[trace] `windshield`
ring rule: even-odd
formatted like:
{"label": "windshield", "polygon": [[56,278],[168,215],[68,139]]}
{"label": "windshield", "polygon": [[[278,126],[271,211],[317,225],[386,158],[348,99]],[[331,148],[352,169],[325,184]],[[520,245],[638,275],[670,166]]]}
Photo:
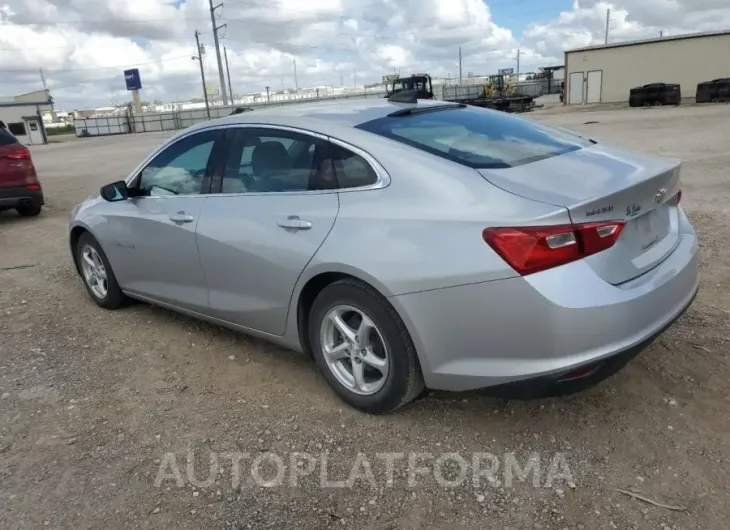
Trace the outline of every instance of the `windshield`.
{"label": "windshield", "polygon": [[429,91],[428,83],[426,78],[418,77],[413,78],[403,78],[395,81],[394,86],[397,90],[404,90]]}
{"label": "windshield", "polygon": [[361,124],[358,128],[380,135],[474,168],[501,168],[512,167],[577,150],[590,145],[589,141],[577,135],[530,121],[513,117],[505,113],[475,108],[454,108],[436,112],[416,113],[404,116],[382,118]]}

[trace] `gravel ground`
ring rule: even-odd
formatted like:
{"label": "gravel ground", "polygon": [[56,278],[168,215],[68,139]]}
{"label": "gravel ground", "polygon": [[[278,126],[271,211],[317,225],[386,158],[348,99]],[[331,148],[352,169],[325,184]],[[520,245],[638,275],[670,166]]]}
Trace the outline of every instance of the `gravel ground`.
{"label": "gravel ground", "polygon": [[[71,266],[65,239],[68,210],[104,183],[118,179],[166,136],[162,134],[87,139],[32,148],[49,206],[38,219],[22,219],[9,212],[0,215],[0,528],[347,528],[368,529],[543,528],[547,529],[726,528],[730,512],[730,403],[727,392],[730,369],[727,352],[730,299],[730,247],[722,238],[728,236],[730,105],[702,107],[620,110],[550,108],[536,112],[531,117],[588,132],[607,141],[684,159],[684,205],[702,238],[702,288],[691,310],[627,368],[596,389],[571,398],[528,402],[506,402],[468,394],[428,393],[412,405],[384,418],[364,415],[345,407],[328,389],[311,362],[289,351],[142,304],[117,312],[102,311],[90,301]],[[620,493],[631,490],[663,507]]]}

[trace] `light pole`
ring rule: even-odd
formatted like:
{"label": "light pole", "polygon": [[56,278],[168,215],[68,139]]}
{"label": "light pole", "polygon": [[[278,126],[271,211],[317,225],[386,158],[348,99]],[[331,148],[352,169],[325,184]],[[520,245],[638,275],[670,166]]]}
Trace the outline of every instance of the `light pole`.
{"label": "light pole", "polygon": [[270,104],[270,87],[268,86],[266,86],[267,98],[267,104]]}
{"label": "light pole", "polygon": [[203,56],[205,53],[205,49],[200,45],[199,38],[199,32],[196,30],[195,34],[196,42],[197,55],[194,55],[190,58],[193,60],[198,60],[200,65],[200,70],[202,83],[206,109],[207,116],[209,120],[211,119],[210,112],[209,103],[207,93],[207,89],[205,79],[204,69],[203,62]]}

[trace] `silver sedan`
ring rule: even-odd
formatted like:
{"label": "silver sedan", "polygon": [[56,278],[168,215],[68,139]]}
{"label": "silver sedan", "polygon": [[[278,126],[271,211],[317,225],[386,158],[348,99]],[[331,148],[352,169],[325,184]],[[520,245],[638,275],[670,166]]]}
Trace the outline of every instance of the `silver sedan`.
{"label": "silver sedan", "polygon": [[372,413],[388,412],[413,400],[425,387],[455,391],[480,389],[499,396],[532,397],[573,393],[599,382],[622,367],[687,308],[698,290],[698,240],[680,204],[680,161],[641,154],[503,113],[440,102],[401,103],[384,100],[361,100],[257,110],[194,126],[176,135],[146,158],[124,181],[111,183],[72,211],[68,237],[74,262],[93,301],[113,310],[135,298],[270,340],[311,355],[336,393],[351,406]]}

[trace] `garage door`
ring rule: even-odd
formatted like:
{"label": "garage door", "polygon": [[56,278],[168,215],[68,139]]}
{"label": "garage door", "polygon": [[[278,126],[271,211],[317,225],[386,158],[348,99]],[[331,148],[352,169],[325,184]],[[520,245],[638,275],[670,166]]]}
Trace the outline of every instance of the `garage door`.
{"label": "garage door", "polygon": [[602,71],[589,71],[587,75],[587,98],[586,96],[587,103],[598,103],[601,101],[601,97]]}
{"label": "garage door", "polygon": [[583,104],[583,86],[584,72],[574,72],[570,74],[569,81],[569,96],[568,100],[569,104]]}

